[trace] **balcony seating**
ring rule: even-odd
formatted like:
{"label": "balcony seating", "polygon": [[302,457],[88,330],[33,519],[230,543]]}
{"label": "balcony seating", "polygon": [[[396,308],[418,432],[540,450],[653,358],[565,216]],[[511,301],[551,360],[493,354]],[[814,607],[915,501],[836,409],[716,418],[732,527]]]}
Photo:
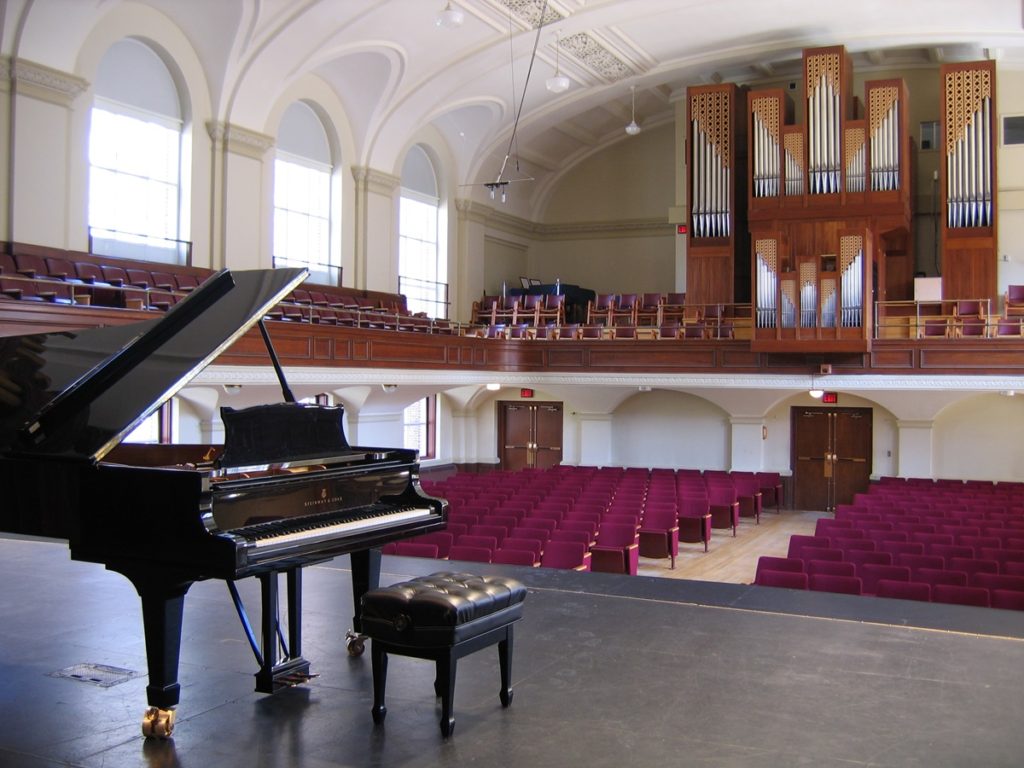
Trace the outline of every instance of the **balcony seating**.
{"label": "balcony seating", "polygon": [[586,325],[610,325],[614,313],[614,309],[617,298],[616,294],[609,294],[597,294],[596,298],[588,302]]}
{"label": "balcony seating", "polygon": [[677,339],[681,337],[681,327],[678,322],[668,322],[660,325],[658,329],[658,339]]}
{"label": "balcony seating", "polygon": [[647,326],[658,327],[662,325],[662,308],[664,301],[664,295],[661,293],[651,293],[643,293],[636,307],[635,314],[635,321],[637,326]]}
{"label": "balcony seating", "polygon": [[1020,316],[1024,315],[1024,285],[1009,284],[1004,294],[1004,305],[1003,314],[1007,317]]}
{"label": "balcony seating", "polygon": [[525,324],[536,327],[540,324],[540,310],[543,305],[545,297],[541,294],[529,294],[519,298],[515,308],[513,324]]}
{"label": "balcony seating", "polygon": [[539,326],[551,323],[559,326],[564,325],[566,321],[565,310],[565,294],[548,294],[543,297],[543,304],[538,306],[535,326]]}
{"label": "balcony seating", "polygon": [[668,292],[664,298],[661,308],[661,323],[666,323],[675,322],[681,325],[687,320],[686,314],[687,310],[685,298],[685,293],[677,292]]}
{"label": "balcony seating", "polygon": [[616,325],[637,326],[638,295],[636,293],[619,294],[614,306],[610,324]]}

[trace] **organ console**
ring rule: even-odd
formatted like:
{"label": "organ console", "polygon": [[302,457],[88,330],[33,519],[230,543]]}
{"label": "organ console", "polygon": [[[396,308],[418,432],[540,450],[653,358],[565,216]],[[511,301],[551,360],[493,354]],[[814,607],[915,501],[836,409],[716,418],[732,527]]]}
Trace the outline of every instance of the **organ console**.
{"label": "organ console", "polygon": [[[6,495],[0,513],[0,531],[68,538],[72,559],[100,563],[130,579],[141,598],[149,678],[143,731],[146,736],[169,736],[180,691],[177,679],[184,595],[195,581],[214,578],[227,581],[259,665],[255,687],[264,693],[308,679],[309,663],[301,656],[301,571],[304,566],[350,552],[355,614],[349,652],[360,651],[360,595],[378,584],[381,543],[444,527],[447,503],[425,495],[419,485],[415,450],[350,446],[345,439],[341,408],[284,403],[224,413],[225,446],[144,446],[123,444],[124,437],[252,326],[259,324],[288,401],[293,401],[260,318],[305,278],[305,270],[219,272],[156,320],[135,324],[0,339],[0,482]],[[262,590],[261,638],[256,640],[233,582],[247,576],[258,576]],[[278,575],[287,575],[287,639],[278,619]]]}

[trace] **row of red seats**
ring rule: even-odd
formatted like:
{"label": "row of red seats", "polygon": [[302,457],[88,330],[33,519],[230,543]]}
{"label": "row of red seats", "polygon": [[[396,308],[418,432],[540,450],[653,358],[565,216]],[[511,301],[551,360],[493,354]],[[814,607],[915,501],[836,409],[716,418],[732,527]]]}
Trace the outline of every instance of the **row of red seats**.
{"label": "row of red seats", "polygon": [[[145,269],[77,260],[60,256],[43,256],[33,253],[0,253],[0,296],[11,299],[97,306],[165,311],[200,284],[202,278],[195,274],[156,268]],[[457,330],[449,321],[408,314],[403,296],[375,299],[342,291],[303,289],[295,289],[287,298],[268,313],[268,319],[329,324],[351,327],[434,333],[452,333]]]}
{"label": "row of red seats", "polygon": [[739,492],[745,493],[743,509],[756,520],[759,516],[763,494],[778,508],[783,493],[778,473],[725,473],[677,472],[670,468],[559,467],[548,470],[455,475],[435,483],[424,483],[429,493],[447,498],[450,505],[450,520],[472,524],[478,520],[463,521],[463,514],[476,518],[492,515],[516,516],[546,514],[561,520],[586,518],[594,529],[617,516],[629,516],[639,527],[639,553],[645,557],[669,559],[673,568],[679,541],[701,543],[707,552],[712,526],[737,529],[742,501]]}
{"label": "row of red seats", "polygon": [[838,554],[837,550],[808,547],[802,551],[803,557],[778,557],[762,556],[758,561],[755,584],[767,586],[956,604],[1017,610],[1024,610],[1024,561],[1007,561],[1007,573],[998,573],[994,561],[954,558],[946,562],[943,558],[901,553],[895,562],[866,562],[864,557],[847,560],[836,557],[828,557],[826,553]]}
{"label": "row of red seats", "polygon": [[166,310],[201,282],[195,274],[121,267],[114,264],[100,264],[84,261],[74,261],[61,257],[47,257],[22,253],[14,254],[0,253],[0,291],[7,298],[35,301],[48,301],[67,304],[93,304],[110,307]]}

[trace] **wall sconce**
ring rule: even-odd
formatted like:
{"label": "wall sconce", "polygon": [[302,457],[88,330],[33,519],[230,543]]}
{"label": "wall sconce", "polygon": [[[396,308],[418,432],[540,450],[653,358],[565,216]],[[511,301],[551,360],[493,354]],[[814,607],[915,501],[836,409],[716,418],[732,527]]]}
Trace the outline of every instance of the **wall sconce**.
{"label": "wall sconce", "polygon": [[489,391],[497,391],[501,389],[501,384],[494,382],[486,384],[486,389]]}
{"label": "wall sconce", "polygon": [[386,393],[391,393],[397,390],[398,386],[397,384],[382,384],[381,386],[382,390]]}
{"label": "wall sconce", "polygon": [[226,395],[232,396],[236,395],[242,390],[242,386],[238,384],[225,384],[221,386]]}

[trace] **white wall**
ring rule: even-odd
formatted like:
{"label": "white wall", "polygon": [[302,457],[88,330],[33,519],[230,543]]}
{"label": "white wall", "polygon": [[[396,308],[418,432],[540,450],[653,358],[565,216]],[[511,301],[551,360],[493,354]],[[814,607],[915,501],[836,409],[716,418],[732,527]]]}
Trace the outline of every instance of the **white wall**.
{"label": "white wall", "polygon": [[950,406],[941,412],[934,422],[932,447],[934,476],[941,478],[1017,481],[1024,479],[1024,442],[1020,437],[1020,425],[1024,424],[1024,395],[1009,397],[994,393],[978,395]]}
{"label": "white wall", "polygon": [[695,396],[682,393],[656,390],[648,393],[642,392],[626,400],[613,414],[613,435],[612,458],[615,465],[650,467],[698,467],[704,469],[729,469],[730,427],[728,415],[717,407]]}

